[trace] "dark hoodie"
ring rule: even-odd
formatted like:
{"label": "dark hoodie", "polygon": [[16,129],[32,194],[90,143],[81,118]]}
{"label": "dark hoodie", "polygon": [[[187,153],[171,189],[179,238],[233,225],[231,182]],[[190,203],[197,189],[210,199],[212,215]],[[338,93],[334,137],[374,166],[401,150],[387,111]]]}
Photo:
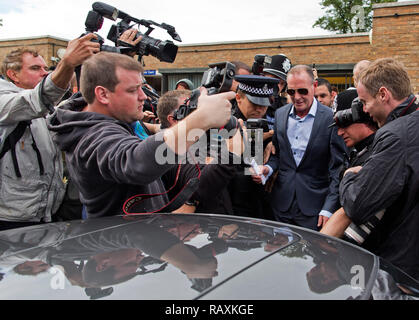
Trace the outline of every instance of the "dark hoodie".
{"label": "dark hoodie", "polygon": [[[105,115],[91,112],[80,112],[87,105],[83,98],[76,98],[59,107],[49,121],[49,129],[54,132],[52,137],[58,146],[66,155],[66,160],[70,175],[79,189],[81,202],[86,206],[89,218],[121,214],[124,201],[135,195],[142,194],[160,194],[166,192],[160,178],[160,176],[175,165],[159,164],[155,156],[157,147],[171,152],[163,140],[163,134],[159,133],[142,141],[137,137],[130,125]],[[163,207],[168,201],[167,196],[163,194],[137,204],[130,212],[153,212]]]}

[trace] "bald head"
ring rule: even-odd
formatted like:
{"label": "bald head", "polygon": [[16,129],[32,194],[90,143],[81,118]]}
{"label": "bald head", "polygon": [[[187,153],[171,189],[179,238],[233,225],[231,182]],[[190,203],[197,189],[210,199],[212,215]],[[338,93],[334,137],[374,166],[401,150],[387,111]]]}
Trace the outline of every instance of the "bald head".
{"label": "bald head", "polygon": [[361,60],[354,66],[353,71],[353,78],[355,87],[357,87],[358,80],[359,78],[359,74],[368,67],[371,63],[371,61],[367,60]]}

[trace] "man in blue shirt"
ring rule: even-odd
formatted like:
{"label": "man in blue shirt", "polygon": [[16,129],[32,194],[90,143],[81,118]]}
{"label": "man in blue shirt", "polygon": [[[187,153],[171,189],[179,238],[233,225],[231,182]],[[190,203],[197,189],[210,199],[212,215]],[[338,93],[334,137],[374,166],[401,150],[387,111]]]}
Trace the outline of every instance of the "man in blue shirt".
{"label": "man in blue shirt", "polygon": [[292,103],[277,110],[275,114],[275,122],[273,142],[277,152],[270,159],[267,165],[261,167],[261,175],[252,176],[255,182],[260,183],[262,174],[268,177],[277,169],[279,173],[272,190],[272,199],[271,204],[276,220],[316,230],[322,227],[335,210],[339,209],[339,172],[346,150],[343,139],[337,135],[336,128],[329,128],[330,121],[333,121],[333,113],[331,109],[319,103],[314,97],[314,92],[317,85],[311,68],[304,65],[297,65],[289,71],[287,81],[288,85],[287,92],[291,97]]}

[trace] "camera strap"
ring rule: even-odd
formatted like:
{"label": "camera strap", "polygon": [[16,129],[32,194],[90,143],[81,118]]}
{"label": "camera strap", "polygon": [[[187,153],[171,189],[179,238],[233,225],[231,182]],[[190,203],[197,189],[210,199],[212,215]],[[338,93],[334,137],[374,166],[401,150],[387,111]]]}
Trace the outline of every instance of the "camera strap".
{"label": "camera strap", "polygon": [[139,194],[131,197],[124,202],[123,207],[123,211],[125,215],[144,214],[154,213],[161,212],[171,212],[177,209],[185,203],[195,192],[198,188],[199,184],[199,180],[201,176],[201,171],[198,165],[195,164],[198,172],[197,176],[188,180],[188,181],[181,189],[166,205],[159,209],[151,212],[130,212],[130,210],[133,206],[151,198],[164,195],[169,193],[177,184],[179,177],[182,164],[179,164],[177,169],[175,181],[171,188],[165,192],[156,194]]}

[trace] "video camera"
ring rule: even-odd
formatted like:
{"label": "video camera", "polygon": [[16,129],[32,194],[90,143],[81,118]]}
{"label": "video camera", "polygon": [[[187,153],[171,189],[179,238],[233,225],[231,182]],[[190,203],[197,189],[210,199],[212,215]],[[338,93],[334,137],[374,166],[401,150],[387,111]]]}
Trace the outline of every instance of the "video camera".
{"label": "video camera", "polygon": [[[150,33],[154,30],[153,26],[165,29],[174,40],[181,42],[181,38],[177,33],[174,27],[165,23],[159,24],[153,21],[134,18],[123,12],[113,7],[102,2],[95,2],[92,6],[93,10],[89,11],[88,15],[85,22],[86,32],[96,33],[102,26],[105,18],[115,21],[120,18],[122,20],[110,28],[107,38],[115,43],[116,47],[104,45],[104,39],[100,36],[96,34],[99,38],[94,42],[99,42],[101,46],[100,50],[109,52],[124,53],[135,52],[138,56],[139,62],[143,56],[151,55],[162,61],[172,63],[176,58],[178,47],[170,40],[164,41],[150,37]],[[142,40],[135,46],[119,40],[122,33],[136,25],[144,25],[148,29],[144,34],[138,31],[135,39],[142,35]],[[130,25],[131,21],[135,24]]]}
{"label": "video camera", "polygon": [[334,119],[335,123],[331,126],[336,125],[342,128],[347,127],[354,123],[364,123],[373,122],[373,120],[368,114],[363,111],[363,106],[362,102],[360,102],[358,96],[352,101],[351,108],[344,110],[339,111],[334,115]]}

